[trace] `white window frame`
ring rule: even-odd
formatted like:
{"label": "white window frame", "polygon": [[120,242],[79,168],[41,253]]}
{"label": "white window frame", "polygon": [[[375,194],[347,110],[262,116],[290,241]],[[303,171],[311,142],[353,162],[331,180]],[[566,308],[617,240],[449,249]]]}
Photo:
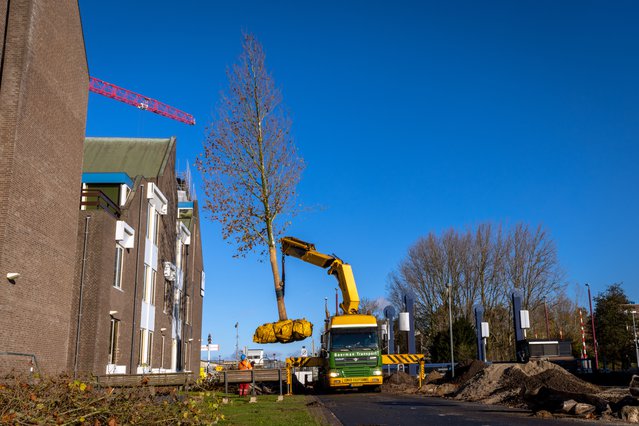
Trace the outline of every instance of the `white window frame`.
{"label": "white window frame", "polygon": [[153,335],[153,331],[142,328],[140,329],[139,350],[139,357],[138,366],[145,366],[150,369],[152,364],[152,355]]}
{"label": "white window frame", "polygon": [[120,322],[118,319],[111,317],[110,323],[110,327],[109,348],[108,364],[116,364],[117,358]]}
{"label": "white window frame", "polygon": [[185,323],[188,325],[192,324],[191,323],[191,299],[189,295],[185,295]]}
{"label": "white window frame", "polygon": [[147,330],[148,341],[147,352],[147,363],[149,368],[151,368],[152,364],[153,346],[154,331]]}
{"label": "white window frame", "polygon": [[120,244],[116,244],[115,257],[115,266],[113,287],[118,288],[116,289],[122,290],[122,281],[124,266],[124,255],[125,249]]}
{"label": "white window frame", "polygon": [[146,238],[150,241],[157,246],[159,241],[160,218],[160,214],[153,205],[149,202],[147,212],[147,221]]}
{"label": "white window frame", "polygon": [[154,306],[156,279],[157,274],[155,270],[149,265],[145,265],[144,281],[143,292],[143,301],[149,304]]}

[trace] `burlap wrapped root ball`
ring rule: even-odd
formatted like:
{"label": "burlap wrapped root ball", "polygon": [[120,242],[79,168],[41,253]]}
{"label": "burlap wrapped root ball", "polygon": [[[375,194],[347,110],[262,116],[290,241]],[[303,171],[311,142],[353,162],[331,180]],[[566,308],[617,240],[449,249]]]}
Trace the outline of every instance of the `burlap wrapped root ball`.
{"label": "burlap wrapped root ball", "polygon": [[287,320],[264,324],[258,327],[255,332],[253,337],[253,341],[260,344],[271,343],[289,343],[303,340],[312,335],[313,326],[310,322],[303,318],[304,319]]}

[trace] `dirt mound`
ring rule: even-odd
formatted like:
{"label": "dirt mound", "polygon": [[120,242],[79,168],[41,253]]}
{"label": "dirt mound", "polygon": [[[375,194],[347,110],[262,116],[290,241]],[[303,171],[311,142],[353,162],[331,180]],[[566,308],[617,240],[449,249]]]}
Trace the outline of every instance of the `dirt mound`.
{"label": "dirt mound", "polygon": [[443,379],[445,378],[445,375],[436,370],[434,370],[425,375],[425,383],[438,383]]}
{"label": "dirt mound", "polygon": [[402,372],[398,372],[391,375],[385,379],[381,389],[385,392],[398,393],[412,393],[417,392],[418,388],[418,379],[409,375],[409,374]]}
{"label": "dirt mound", "polygon": [[399,385],[417,385],[417,378],[414,377],[404,372],[398,372],[390,375],[385,381],[387,383]]}
{"label": "dirt mound", "polygon": [[566,392],[590,394],[598,392],[599,388],[578,378],[564,370],[551,369],[532,376],[526,376],[522,371],[513,371],[513,374],[507,378],[506,387],[521,389],[524,385],[528,390],[532,390],[544,386],[554,390]]}
{"label": "dirt mound", "polygon": [[460,385],[466,383],[478,373],[488,366],[485,362],[478,360],[468,360],[458,365],[455,369],[455,378],[452,382]]}
{"label": "dirt mound", "polygon": [[590,394],[600,391],[597,387],[581,380],[555,364],[543,361],[532,361],[526,364],[493,364],[481,370],[477,374],[462,385],[457,393],[456,398],[473,401],[480,401],[491,404],[502,403],[518,406],[524,404],[521,395],[522,388],[530,390],[545,386],[556,391]]}

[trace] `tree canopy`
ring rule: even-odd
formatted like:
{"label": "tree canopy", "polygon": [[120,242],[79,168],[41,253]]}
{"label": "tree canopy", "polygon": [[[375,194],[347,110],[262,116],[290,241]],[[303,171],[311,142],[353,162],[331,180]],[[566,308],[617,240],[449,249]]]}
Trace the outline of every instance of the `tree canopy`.
{"label": "tree canopy", "polygon": [[604,366],[611,369],[619,367],[623,369],[629,368],[634,356],[634,344],[632,338],[632,318],[623,310],[627,310],[623,305],[631,303],[618,282],[607,287],[605,291],[594,297],[594,304],[595,326],[600,362],[600,368]]}
{"label": "tree canopy", "polygon": [[282,96],[266,66],[265,60],[266,56],[261,45],[252,34],[243,34],[243,50],[238,60],[227,72],[229,85],[227,91],[222,94],[217,113],[210,125],[204,145],[204,152],[200,157],[197,164],[203,175],[206,198],[204,209],[209,212],[210,217],[221,224],[223,238],[232,241],[236,248],[236,255],[241,256],[258,248],[268,254],[272,272],[280,320],[287,320],[283,288],[278,269],[276,250],[276,240],[288,223],[281,219],[283,214],[293,214],[296,189],[304,164],[296,149],[290,130],[290,120],[282,104]]}
{"label": "tree canopy", "polygon": [[490,323],[491,335],[488,341],[488,355],[494,359],[509,359],[514,355],[510,294],[515,290],[522,292],[524,308],[530,310],[539,330],[545,330],[542,314],[545,300],[556,300],[564,286],[562,282],[563,274],[558,261],[555,244],[547,230],[540,226],[533,228],[526,224],[520,223],[509,229],[484,222],[474,229],[461,232],[453,229],[438,235],[431,233],[421,238],[409,248],[408,253],[388,279],[389,298],[395,305],[400,306],[402,295],[407,291],[412,291],[416,297],[416,324],[430,346],[437,333],[446,329],[448,322],[446,306],[447,294],[446,284],[452,285],[453,316],[474,324],[474,305],[481,305],[484,309],[484,319]]}

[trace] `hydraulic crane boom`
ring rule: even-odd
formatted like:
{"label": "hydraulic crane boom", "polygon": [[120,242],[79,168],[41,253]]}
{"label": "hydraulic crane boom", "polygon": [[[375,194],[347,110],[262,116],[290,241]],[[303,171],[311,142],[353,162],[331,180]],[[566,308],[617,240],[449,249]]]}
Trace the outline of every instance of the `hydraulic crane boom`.
{"label": "hydraulic crane boom", "polygon": [[93,77],[90,77],[89,90],[93,92],[128,104],[184,123],[190,125],[195,125],[195,120],[193,116],[185,112],[156,100]]}
{"label": "hydraulic crane boom", "polygon": [[314,244],[303,241],[293,237],[284,237],[281,241],[281,250],[284,255],[292,256],[317,266],[324,268],[328,268],[328,274],[336,277],[341,291],[343,300],[340,307],[345,314],[357,314],[359,309],[359,298],[351,266],[335,256],[324,254],[316,251]]}

